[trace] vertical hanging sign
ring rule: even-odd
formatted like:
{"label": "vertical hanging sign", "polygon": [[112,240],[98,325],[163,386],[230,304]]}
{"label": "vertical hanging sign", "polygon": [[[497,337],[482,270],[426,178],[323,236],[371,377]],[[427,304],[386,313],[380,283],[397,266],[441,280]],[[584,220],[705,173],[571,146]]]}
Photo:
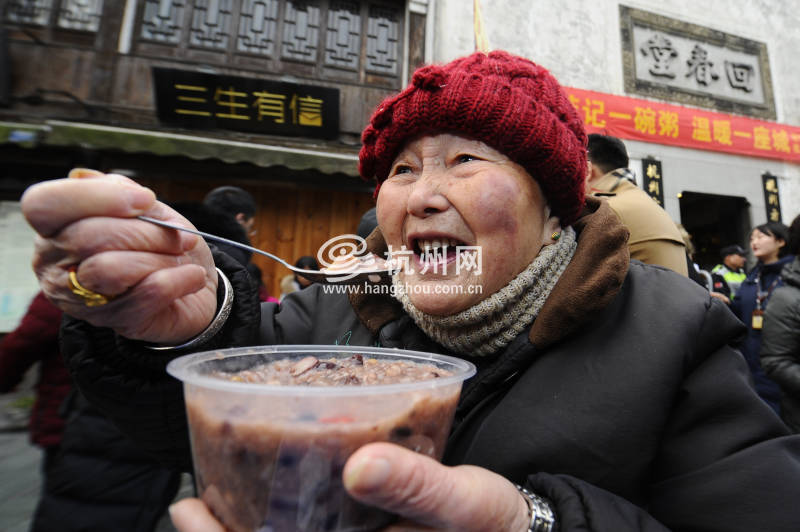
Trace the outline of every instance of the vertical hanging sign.
{"label": "vertical hanging sign", "polygon": [[643,158],[641,162],[642,166],[643,184],[643,189],[657,202],[659,206],[664,207],[664,197],[662,171],[661,161],[651,158]]}
{"label": "vertical hanging sign", "polygon": [[767,173],[762,174],[762,179],[764,195],[767,220],[771,222],[781,222],[782,218],[777,177],[767,172]]}

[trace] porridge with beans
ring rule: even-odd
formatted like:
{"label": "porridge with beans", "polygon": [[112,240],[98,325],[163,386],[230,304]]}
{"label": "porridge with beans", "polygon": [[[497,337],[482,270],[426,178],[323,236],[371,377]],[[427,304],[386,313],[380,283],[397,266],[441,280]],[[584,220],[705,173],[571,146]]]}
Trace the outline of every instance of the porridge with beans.
{"label": "porridge with beans", "polygon": [[290,359],[280,360],[233,374],[218,372],[211,375],[220,378],[224,378],[233,381],[272,385],[299,385],[322,386],[359,385],[376,385],[415,382],[453,375],[448,371],[429,364],[423,364],[400,360],[384,360],[354,355],[346,359],[329,358],[321,360],[310,355],[297,361]]}
{"label": "porridge with beans", "polygon": [[[441,460],[460,390],[459,383],[436,388],[363,395],[305,397],[274,395],[265,400],[245,393],[235,400],[219,400],[220,391],[192,390],[185,395],[190,424],[198,493],[231,531],[361,531],[381,529],[391,521],[391,516],[379,510],[361,505],[347,495],[342,484],[342,470],[348,457],[365,443],[388,440]],[[235,382],[277,386],[344,387],[377,386],[439,379],[453,374],[432,364],[354,355],[346,357],[311,357],[281,359],[233,373],[214,371],[207,376]]]}

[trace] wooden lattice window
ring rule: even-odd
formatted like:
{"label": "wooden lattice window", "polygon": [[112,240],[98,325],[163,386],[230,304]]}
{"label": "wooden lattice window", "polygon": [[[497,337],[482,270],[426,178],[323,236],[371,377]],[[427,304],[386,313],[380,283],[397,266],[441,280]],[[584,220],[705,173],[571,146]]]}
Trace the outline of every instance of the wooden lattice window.
{"label": "wooden lattice window", "polygon": [[96,33],[99,29],[104,0],[6,0],[4,17],[5,21],[14,24]]}
{"label": "wooden lattice window", "polygon": [[145,0],[139,6],[134,46],[138,55],[172,58],[303,77],[354,82],[395,88],[400,85],[403,52],[404,2],[396,0]]}

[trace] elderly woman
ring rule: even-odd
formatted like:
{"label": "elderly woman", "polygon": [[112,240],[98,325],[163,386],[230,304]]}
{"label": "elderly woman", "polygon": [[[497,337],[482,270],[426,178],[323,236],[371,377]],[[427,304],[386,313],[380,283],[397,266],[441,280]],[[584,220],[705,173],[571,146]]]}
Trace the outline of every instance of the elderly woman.
{"label": "elderly woman", "polygon": [[[46,182],[31,188],[22,200],[25,214],[40,235],[34,267],[48,296],[73,317],[63,325],[64,351],[80,388],[144,447],[177,467],[191,467],[180,385],[163,373],[166,362],[189,351],[257,343],[332,344],[347,334],[350,344],[394,347],[453,354],[475,362],[479,373],[465,384],[443,464],[390,443],[367,445],[350,457],[343,474],[345,486],[355,498],[401,515],[411,528],[474,531],[694,530],[791,532],[800,529],[800,443],[751,389],[746,362],[731,344],[744,330],[725,306],[685,278],[662,268],[629,262],[625,229],[603,201],[583,198],[587,137],[575,110],[554,78],[542,67],[500,51],[418,69],[408,89],[380,104],[364,133],[359,167],[363,177],[378,180],[377,227],[368,240],[373,252],[413,249],[410,266],[394,277],[395,295],[325,294],[318,285],[288,296],[281,305],[258,304],[238,265],[197,239],[132,219],[139,214],[181,221],[147,190],[117,175]],[[181,530],[222,530],[201,501],[193,499],[176,506],[172,517]],[[482,269],[455,268],[453,245],[480,247]],[[232,303],[221,296],[227,278],[235,293]],[[446,259],[424,251],[450,244]]]}

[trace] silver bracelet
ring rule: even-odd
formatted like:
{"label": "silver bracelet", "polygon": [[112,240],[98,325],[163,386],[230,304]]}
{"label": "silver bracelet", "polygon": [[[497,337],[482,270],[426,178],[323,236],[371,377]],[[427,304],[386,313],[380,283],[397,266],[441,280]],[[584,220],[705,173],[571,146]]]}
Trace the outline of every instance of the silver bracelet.
{"label": "silver bracelet", "polygon": [[208,327],[197,336],[182,344],[174,346],[145,346],[149,349],[157,351],[163,351],[183,349],[202,344],[212,337],[220,330],[227,320],[231,312],[234,296],[232,285],[228,279],[219,268],[215,268],[224,285],[224,294],[222,304],[216,315]]}
{"label": "silver bracelet", "polygon": [[531,492],[522,486],[515,484],[515,486],[525,500],[528,506],[530,521],[526,532],[552,532],[555,521],[555,516],[549,502],[545,499]]}

